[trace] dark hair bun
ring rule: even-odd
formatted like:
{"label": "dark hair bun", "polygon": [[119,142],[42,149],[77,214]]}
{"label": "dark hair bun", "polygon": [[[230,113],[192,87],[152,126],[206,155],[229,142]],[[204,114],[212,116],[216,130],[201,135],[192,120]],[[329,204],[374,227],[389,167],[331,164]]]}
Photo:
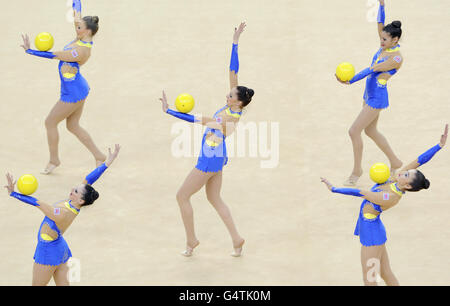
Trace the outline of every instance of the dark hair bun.
{"label": "dark hair bun", "polygon": [[427,179],[425,179],[424,182],[423,187],[424,189],[428,189],[430,185],[430,181]]}
{"label": "dark hair bun", "polygon": [[85,186],[85,192],[83,196],[84,203],[83,206],[94,204],[92,203],[99,198],[99,194],[91,185],[87,184]]}
{"label": "dark hair bun", "polygon": [[402,24],[401,21],[393,21],[392,24],[395,28],[401,28]]}
{"label": "dark hair bun", "polygon": [[93,195],[93,199],[94,201],[98,199],[99,197],[99,193],[98,192],[94,190]]}
{"label": "dark hair bun", "polygon": [[97,16],[93,16],[92,19],[93,22],[97,24],[99,23],[99,17]]}
{"label": "dark hair bun", "polygon": [[252,98],[254,94],[254,90],[249,88],[247,91],[248,95],[250,99]]}

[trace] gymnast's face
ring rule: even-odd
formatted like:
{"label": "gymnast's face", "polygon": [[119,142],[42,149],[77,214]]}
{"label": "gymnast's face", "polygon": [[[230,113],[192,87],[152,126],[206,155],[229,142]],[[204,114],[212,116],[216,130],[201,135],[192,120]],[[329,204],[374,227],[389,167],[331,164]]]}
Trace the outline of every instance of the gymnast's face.
{"label": "gymnast's face", "polygon": [[386,49],[391,48],[397,45],[399,39],[397,38],[399,37],[393,38],[392,38],[390,34],[384,31],[382,31],[380,41],[381,48]]}
{"label": "gymnast's face", "polygon": [[92,33],[91,30],[88,29],[86,25],[86,23],[83,19],[83,21],[78,23],[76,27],[77,38],[80,39],[81,39],[87,36],[92,36],[91,33]]}
{"label": "gymnast's face", "polygon": [[408,189],[411,188],[411,183],[415,178],[417,171],[418,170],[413,169],[412,170],[402,171],[397,174],[397,180],[399,187]]}
{"label": "gymnast's face", "polygon": [[238,92],[236,87],[234,87],[226,97],[227,99],[227,106],[231,107],[234,106],[239,105],[239,103],[242,103],[238,100],[238,96],[237,94]]}
{"label": "gymnast's face", "polygon": [[73,202],[72,203],[80,204],[80,205],[84,203],[83,197],[85,192],[85,187],[84,183],[73,188],[72,189],[70,193],[69,199]]}

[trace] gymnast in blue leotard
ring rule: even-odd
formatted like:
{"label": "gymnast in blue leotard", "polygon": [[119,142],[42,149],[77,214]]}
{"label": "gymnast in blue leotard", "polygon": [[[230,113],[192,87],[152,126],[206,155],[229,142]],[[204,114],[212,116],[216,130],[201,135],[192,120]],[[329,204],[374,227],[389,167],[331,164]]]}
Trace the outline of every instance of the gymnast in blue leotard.
{"label": "gymnast in blue leotard", "polygon": [[66,119],[67,126],[68,130],[74,134],[93,155],[97,166],[103,162],[106,157],[96,146],[88,132],[80,126],[79,121],[83,111],[84,104],[89,93],[90,88],[86,80],[80,73],[80,67],[87,62],[91,54],[91,50],[93,45],[93,36],[97,33],[99,20],[97,16],[87,16],[82,18],[81,13],[81,0],[73,0],[73,6],[76,35],[76,39],[65,46],[63,51],[53,52],[44,52],[31,49],[28,35],[22,37],[24,42],[22,46],[25,50],[27,54],[49,59],[56,59],[60,60],[58,68],[61,83],[59,100],[50,112],[45,122],[49,147],[50,157],[49,161],[45,169],[40,173],[45,174],[50,174],[54,169],[60,165],[60,161],[58,151],[59,136],[57,126],[62,120]]}
{"label": "gymnast in blue leotard", "polygon": [[359,178],[362,174],[362,161],[363,143],[361,135],[363,130],[385,154],[389,160],[391,168],[394,171],[402,166],[402,162],[394,153],[384,135],[379,132],[377,128],[378,119],[381,111],[389,106],[389,102],[387,88],[387,82],[400,68],[403,62],[403,58],[400,52],[400,47],[398,43],[402,33],[400,21],[395,21],[385,26],[385,5],[384,0],[380,0],[378,16],[378,31],[380,39],[380,48],[373,57],[370,67],[363,70],[357,74],[348,82],[342,82],[338,79],[339,82],[346,84],[352,84],[367,77],[363,99],[363,108],[349,130],[349,134],[352,142],[354,157],[354,166],[351,174],[344,183],[345,186],[355,186]]}
{"label": "gymnast in blue leotard", "polygon": [[242,114],[242,109],[249,104],[254,93],[252,89],[242,86],[238,86],[237,74],[239,69],[238,48],[239,38],[245,27],[246,23],[241,23],[239,27],[235,29],[230,64],[230,84],[231,90],[227,97],[227,104],[216,112],[212,118],[196,116],[179,112],[169,109],[165,92],[161,99],[163,112],[183,120],[194,123],[198,123],[207,126],[202,141],[202,146],[196,166],[187,177],[178,192],[176,197],[179,205],[187,237],[186,249],[182,254],[186,256],[191,256],[194,249],[199,243],[194,230],[193,212],[190,200],[191,196],[205,186],[207,198],[217,211],[230,233],[234,250],[232,256],[237,257],[241,255],[244,239],[239,235],[228,207],[221,198],[220,193],[222,182],[222,170],[228,160],[225,140],[234,130]]}
{"label": "gymnast in blue leotard", "polygon": [[91,186],[111,165],[119,153],[120,146],[116,144],[114,152],[109,151],[109,156],[105,162],[85,177],[83,183],[73,188],[69,195],[69,199],[59,202],[54,205],[50,205],[33,197],[21,194],[14,191],[14,187],[15,183],[12,175],[7,172],[7,185],[5,186],[9,195],[25,203],[36,207],[43,212],[45,216],[40,226],[37,237],[38,241],[34,255],[34,260],[32,284],[35,286],[44,286],[48,284],[53,276],[56,286],[69,285],[68,274],[68,267],[67,262],[72,255],[71,251],[63,235],[68,228],[79,214],[82,207],[90,205],[99,197],[98,192]]}
{"label": "gymnast in blue leotard", "polygon": [[398,285],[398,281],[391,269],[385,244],[387,240],[386,230],[380,218],[381,213],[395,206],[406,192],[414,192],[429,188],[430,184],[421,171],[417,170],[417,168],[428,162],[435,154],[445,146],[448,134],[448,124],[447,124],[439,143],[422,154],[416,159],[402,169],[384,184],[376,184],[370,190],[366,190],[353,188],[335,188],[326,178],[320,178],[332,192],[359,197],[364,199],[360,207],[356,226],[354,234],[359,237],[361,245],[361,260],[364,283],[367,285],[377,285],[377,277],[372,273],[375,267],[375,272],[384,280],[387,285]]}

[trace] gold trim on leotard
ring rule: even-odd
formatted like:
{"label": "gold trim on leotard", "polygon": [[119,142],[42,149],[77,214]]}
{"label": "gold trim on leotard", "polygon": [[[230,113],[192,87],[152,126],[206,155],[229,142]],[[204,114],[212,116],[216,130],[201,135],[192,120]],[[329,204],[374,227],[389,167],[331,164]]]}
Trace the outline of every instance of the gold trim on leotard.
{"label": "gold trim on leotard", "polygon": [[395,46],[397,47],[387,49],[384,51],[391,53],[391,52],[395,52],[399,51],[400,47],[401,46]]}
{"label": "gold trim on leotard", "polygon": [[237,113],[232,112],[234,113],[232,113],[229,107],[225,110],[225,111],[227,115],[229,115],[235,118],[240,118],[241,116],[241,114]]}
{"label": "gold trim on leotard", "polygon": [[79,40],[76,42],[77,45],[85,47],[92,48],[92,43],[88,42],[83,42]]}
{"label": "gold trim on leotard", "polygon": [[374,219],[378,216],[377,215],[370,213],[364,213],[363,216],[367,219]]}
{"label": "gold trim on leotard", "polygon": [[55,239],[48,235],[49,234],[41,233],[41,238],[46,241],[54,241]]}
{"label": "gold trim on leotard", "polygon": [[219,143],[213,141],[209,139],[207,139],[206,142],[210,147],[215,147],[219,146]]}
{"label": "gold trim on leotard", "polygon": [[406,192],[404,192],[398,189],[397,185],[395,184],[397,183],[394,183],[390,184],[390,186],[391,190],[395,192],[397,194],[401,196]]}
{"label": "gold trim on leotard", "polygon": [[66,203],[64,204],[66,208],[73,212],[74,214],[78,215],[79,213],[79,211],[72,207],[71,206],[68,202],[64,202]]}

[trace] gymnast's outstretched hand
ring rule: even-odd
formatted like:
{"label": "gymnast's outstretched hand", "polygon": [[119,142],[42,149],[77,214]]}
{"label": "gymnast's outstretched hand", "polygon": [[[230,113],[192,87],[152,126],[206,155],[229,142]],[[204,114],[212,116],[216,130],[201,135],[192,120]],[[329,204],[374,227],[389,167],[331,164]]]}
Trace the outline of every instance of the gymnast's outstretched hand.
{"label": "gymnast's outstretched hand", "polygon": [[162,102],[162,110],[165,114],[166,113],[169,107],[167,102],[167,98],[164,90],[162,93],[162,98],[158,99]]}
{"label": "gymnast's outstretched hand", "polygon": [[7,181],[7,185],[5,186],[3,186],[7,189],[9,196],[13,191],[14,193],[14,187],[16,183],[14,180],[13,176],[9,173],[6,174]]}
{"label": "gymnast's outstretched hand", "polygon": [[442,149],[445,146],[448,134],[448,125],[447,123],[444,130],[444,134],[441,135],[440,143],[439,144]]}
{"label": "gymnast's outstretched hand", "polygon": [[321,182],[323,182],[331,192],[333,185],[325,178],[321,177]]}
{"label": "gymnast's outstretched hand", "polygon": [[234,44],[238,44],[241,33],[243,32],[246,26],[246,23],[242,21],[238,28],[235,28],[235,31],[233,37],[233,42]]}
{"label": "gymnast's outstretched hand", "polygon": [[110,166],[117,157],[119,153],[120,149],[120,145],[116,143],[114,152],[111,152],[111,148],[108,148],[108,156],[106,162],[105,160],[105,164],[108,168]]}
{"label": "gymnast's outstretched hand", "polygon": [[23,45],[21,45],[22,49],[23,47],[26,52],[29,48],[30,50],[30,46],[31,46],[28,34],[23,35],[22,33]]}
{"label": "gymnast's outstretched hand", "polygon": [[340,84],[350,85],[350,82],[348,81],[345,82],[340,80],[336,74],[335,75],[335,76],[338,82],[342,83]]}

